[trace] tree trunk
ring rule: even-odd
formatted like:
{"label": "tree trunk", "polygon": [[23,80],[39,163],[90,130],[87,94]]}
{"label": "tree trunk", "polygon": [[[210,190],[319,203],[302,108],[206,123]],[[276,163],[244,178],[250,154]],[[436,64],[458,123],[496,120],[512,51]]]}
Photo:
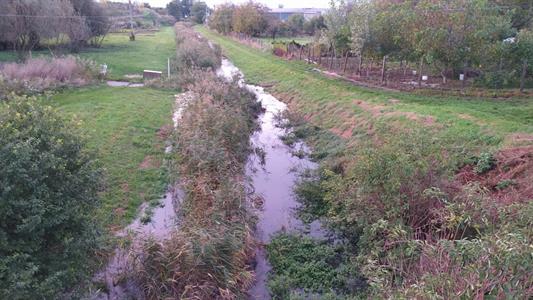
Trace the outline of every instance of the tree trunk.
{"label": "tree trunk", "polygon": [[359,57],[358,67],[357,72],[359,76],[363,75],[361,74],[362,66],[363,61],[362,54],[360,54]]}
{"label": "tree trunk", "polygon": [[419,68],[418,73],[419,71],[418,78],[418,87],[420,88],[422,85],[422,79],[423,63],[423,57],[420,58]]}
{"label": "tree trunk", "polygon": [[343,73],[346,73],[347,66],[349,54],[349,51],[346,51],[344,65],[343,69]]}
{"label": "tree trunk", "polygon": [[382,64],[381,75],[381,83],[383,86],[384,81],[385,81],[386,65],[387,56],[385,55],[383,58]]}
{"label": "tree trunk", "polygon": [[369,66],[367,68],[367,77],[370,77],[370,75],[373,63],[373,58],[371,58],[369,64]]}
{"label": "tree trunk", "polygon": [[307,57],[307,63],[310,64],[311,62],[311,46],[308,46]]}
{"label": "tree trunk", "polygon": [[322,65],[322,52],[320,47],[319,52],[319,57],[318,61],[319,65]]}
{"label": "tree trunk", "polygon": [[303,46],[301,46],[299,50],[299,60],[303,60],[302,59]]}
{"label": "tree trunk", "polygon": [[329,68],[331,71],[333,67],[334,59],[335,52],[334,47],[331,51],[331,55],[330,59],[331,57]]}
{"label": "tree trunk", "polygon": [[442,82],[444,86],[447,82],[447,78],[445,73],[446,71],[447,70],[442,70],[441,72]]}
{"label": "tree trunk", "polygon": [[467,67],[468,65],[466,61],[464,61],[463,68],[463,75],[464,75],[461,87],[462,87],[463,91],[466,85],[467,75]]}
{"label": "tree trunk", "polygon": [[520,86],[520,91],[523,92],[524,92],[525,86],[525,82],[527,73],[528,65],[528,60],[526,59],[523,60],[523,65],[521,77]]}

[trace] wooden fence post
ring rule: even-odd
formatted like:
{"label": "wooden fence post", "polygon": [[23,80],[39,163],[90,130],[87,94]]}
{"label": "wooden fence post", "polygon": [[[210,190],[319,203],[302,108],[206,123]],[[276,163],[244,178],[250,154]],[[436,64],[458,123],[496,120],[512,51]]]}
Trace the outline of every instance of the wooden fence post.
{"label": "wooden fence post", "polygon": [[385,83],[384,82],[386,69],[386,62],[387,58],[386,54],[383,58],[382,64],[381,75],[381,84]]}
{"label": "wooden fence post", "polygon": [[330,62],[329,69],[332,70],[334,59],[335,51],[333,48],[331,51],[330,59],[331,58]]}
{"label": "wooden fence post", "polygon": [[346,73],[347,66],[349,54],[349,51],[346,51],[344,65],[343,69],[343,73]]}
{"label": "wooden fence post", "polygon": [[419,68],[418,81],[418,85],[419,89],[421,87],[422,79],[423,62],[423,57],[421,57],[420,60]]}

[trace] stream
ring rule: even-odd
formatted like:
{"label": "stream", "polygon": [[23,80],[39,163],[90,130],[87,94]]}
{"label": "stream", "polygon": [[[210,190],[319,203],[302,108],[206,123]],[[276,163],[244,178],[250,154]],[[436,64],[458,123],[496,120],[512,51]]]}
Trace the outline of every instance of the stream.
{"label": "stream", "polygon": [[[295,210],[299,205],[293,194],[294,187],[298,180],[301,171],[316,168],[316,164],[305,158],[300,158],[294,155],[291,148],[284,144],[280,138],[287,132],[277,126],[277,116],[287,109],[286,105],[268,93],[261,87],[253,85],[245,84],[243,73],[227,59],[223,59],[221,68],[217,72],[218,76],[231,80],[237,78],[239,84],[254,93],[264,109],[264,113],[260,115],[259,120],[260,129],[253,134],[250,139],[254,147],[263,149],[264,155],[264,161],[252,155],[247,163],[246,174],[250,179],[256,196],[262,197],[263,206],[257,211],[258,219],[255,235],[260,245],[256,251],[256,262],[255,267],[256,281],[249,291],[250,299],[271,299],[267,288],[268,274],[271,268],[268,261],[264,245],[269,243],[274,234],[281,231],[290,232],[297,232],[319,238],[326,235],[317,221],[309,225],[304,225],[295,215]],[[141,206],[141,215],[116,236],[123,237],[133,233],[132,244],[150,234],[158,239],[164,239],[170,232],[173,227],[178,226],[176,218],[176,203],[183,198],[183,193],[175,187],[160,201],[160,205],[154,208],[150,222],[145,224],[141,222],[141,218],[148,205]],[[140,293],[132,283],[122,279],[129,269],[126,250],[116,249],[115,253],[104,270],[95,275],[95,279],[106,284],[105,292],[100,292],[90,299],[104,299],[108,300],[133,298]],[[183,110],[191,96],[188,92],[176,96],[176,109],[173,115],[174,128],[177,127]],[[301,143],[296,146],[307,152],[305,144]],[[171,152],[170,145],[165,151]]]}
{"label": "stream", "polygon": [[[259,218],[256,229],[256,239],[263,245],[270,242],[272,235],[280,231],[304,233],[314,237],[324,237],[325,235],[317,221],[306,227],[295,215],[295,210],[299,205],[293,194],[294,187],[299,178],[299,173],[303,170],[317,168],[316,164],[307,159],[294,156],[291,148],[284,144],[281,138],[285,133],[284,129],[278,127],[276,117],[286,109],[287,105],[268,93],[261,87],[244,83],[244,78],[239,69],[228,60],[224,58],[222,65],[217,74],[229,80],[235,77],[239,78],[239,84],[245,87],[256,95],[257,99],[262,105],[265,111],[259,118],[260,130],[254,133],[251,139],[252,145],[263,149],[265,156],[264,163],[258,159],[250,159],[247,166],[247,173],[255,190],[255,194],[262,197],[264,203],[262,208],[258,213]],[[271,299],[267,287],[268,272],[272,269],[267,259],[265,250],[262,246],[257,249],[255,270],[256,276],[256,282],[249,292],[251,299]],[[300,143],[297,148],[308,150],[306,146]]]}

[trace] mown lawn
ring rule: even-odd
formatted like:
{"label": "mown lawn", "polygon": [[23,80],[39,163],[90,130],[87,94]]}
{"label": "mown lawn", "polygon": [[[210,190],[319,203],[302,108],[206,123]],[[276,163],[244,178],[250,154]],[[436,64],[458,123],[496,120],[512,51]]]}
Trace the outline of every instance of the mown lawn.
{"label": "mown lawn", "polygon": [[[270,91],[287,101],[292,101],[301,113],[311,116],[315,123],[325,128],[344,130],[359,119],[365,119],[373,122],[377,119],[387,122],[389,118],[408,126],[413,126],[413,121],[393,112],[413,113],[432,124],[449,135],[465,138],[465,143],[478,143],[498,147],[515,143],[510,137],[511,133],[533,134],[533,99],[498,100],[494,99],[471,99],[452,97],[414,95],[409,93],[389,92],[358,87],[341,80],[328,78],[312,70],[315,67],[295,60],[290,62],[248,47],[210,31],[204,27],[196,27],[202,34],[222,46],[224,54],[236,64],[245,74],[249,82],[271,86]],[[357,101],[364,101],[364,105],[356,104]],[[372,106],[367,109],[361,106]],[[359,134],[355,130],[353,136]]]}
{"label": "mown lawn", "polygon": [[51,103],[65,113],[66,117],[81,121],[81,129],[88,139],[88,146],[97,153],[100,162],[105,169],[105,190],[102,195],[103,202],[102,217],[108,225],[124,225],[129,223],[136,215],[139,205],[145,201],[160,199],[164,192],[167,184],[165,168],[162,164],[164,156],[164,142],[158,135],[158,131],[162,126],[171,124],[173,93],[146,88],[115,88],[99,86],[67,91],[51,97]]}
{"label": "mown lawn", "polygon": [[[109,34],[105,39],[101,48],[87,48],[77,55],[84,58],[88,58],[93,60],[100,64],[107,64],[109,69],[109,77],[112,79],[121,79],[128,74],[142,74],[143,69],[165,71],[167,66],[167,58],[175,56],[175,41],[173,28],[169,27],[164,27],[158,32],[147,34],[137,34],[135,42],[129,41],[129,36],[125,33],[117,33]],[[0,51],[0,61],[13,61],[17,60],[16,52],[8,51]],[[33,52],[33,57],[40,56],[49,56],[50,52],[47,50]],[[61,53],[54,52],[55,56]]]}

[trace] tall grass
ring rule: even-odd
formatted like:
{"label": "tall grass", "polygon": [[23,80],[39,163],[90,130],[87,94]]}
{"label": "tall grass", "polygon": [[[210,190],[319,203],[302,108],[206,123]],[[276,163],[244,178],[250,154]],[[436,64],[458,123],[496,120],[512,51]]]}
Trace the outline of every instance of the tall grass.
{"label": "tall grass", "polygon": [[[179,225],[169,238],[162,241],[150,239],[143,242],[141,249],[136,255],[136,278],[148,299],[182,298],[213,299],[228,299],[243,298],[254,279],[250,265],[255,251],[254,240],[252,236],[254,221],[249,212],[248,207],[244,168],[249,154],[252,150],[249,138],[257,126],[255,120],[261,108],[254,95],[238,86],[236,82],[226,83],[212,72],[197,64],[201,61],[196,58],[189,60],[195,70],[186,72],[187,79],[184,88],[193,94],[183,111],[174,138],[172,172],[180,183],[186,194],[179,207]],[[176,25],[177,36],[194,38],[189,27]],[[204,52],[191,52],[198,56]],[[212,48],[205,43],[203,47]]]}
{"label": "tall grass", "polygon": [[175,25],[176,37],[176,43],[177,47],[175,64],[178,71],[179,72],[195,67],[199,68],[216,70],[221,65],[221,50],[219,46],[211,44],[200,36],[186,23],[178,23]]}
{"label": "tall grass", "polygon": [[0,66],[0,97],[4,96],[11,92],[19,94],[39,93],[49,89],[53,89],[68,86],[81,86],[90,83],[96,76],[98,71],[94,62],[77,58],[72,56],[58,58],[40,58],[30,59],[22,63],[8,63]]}

